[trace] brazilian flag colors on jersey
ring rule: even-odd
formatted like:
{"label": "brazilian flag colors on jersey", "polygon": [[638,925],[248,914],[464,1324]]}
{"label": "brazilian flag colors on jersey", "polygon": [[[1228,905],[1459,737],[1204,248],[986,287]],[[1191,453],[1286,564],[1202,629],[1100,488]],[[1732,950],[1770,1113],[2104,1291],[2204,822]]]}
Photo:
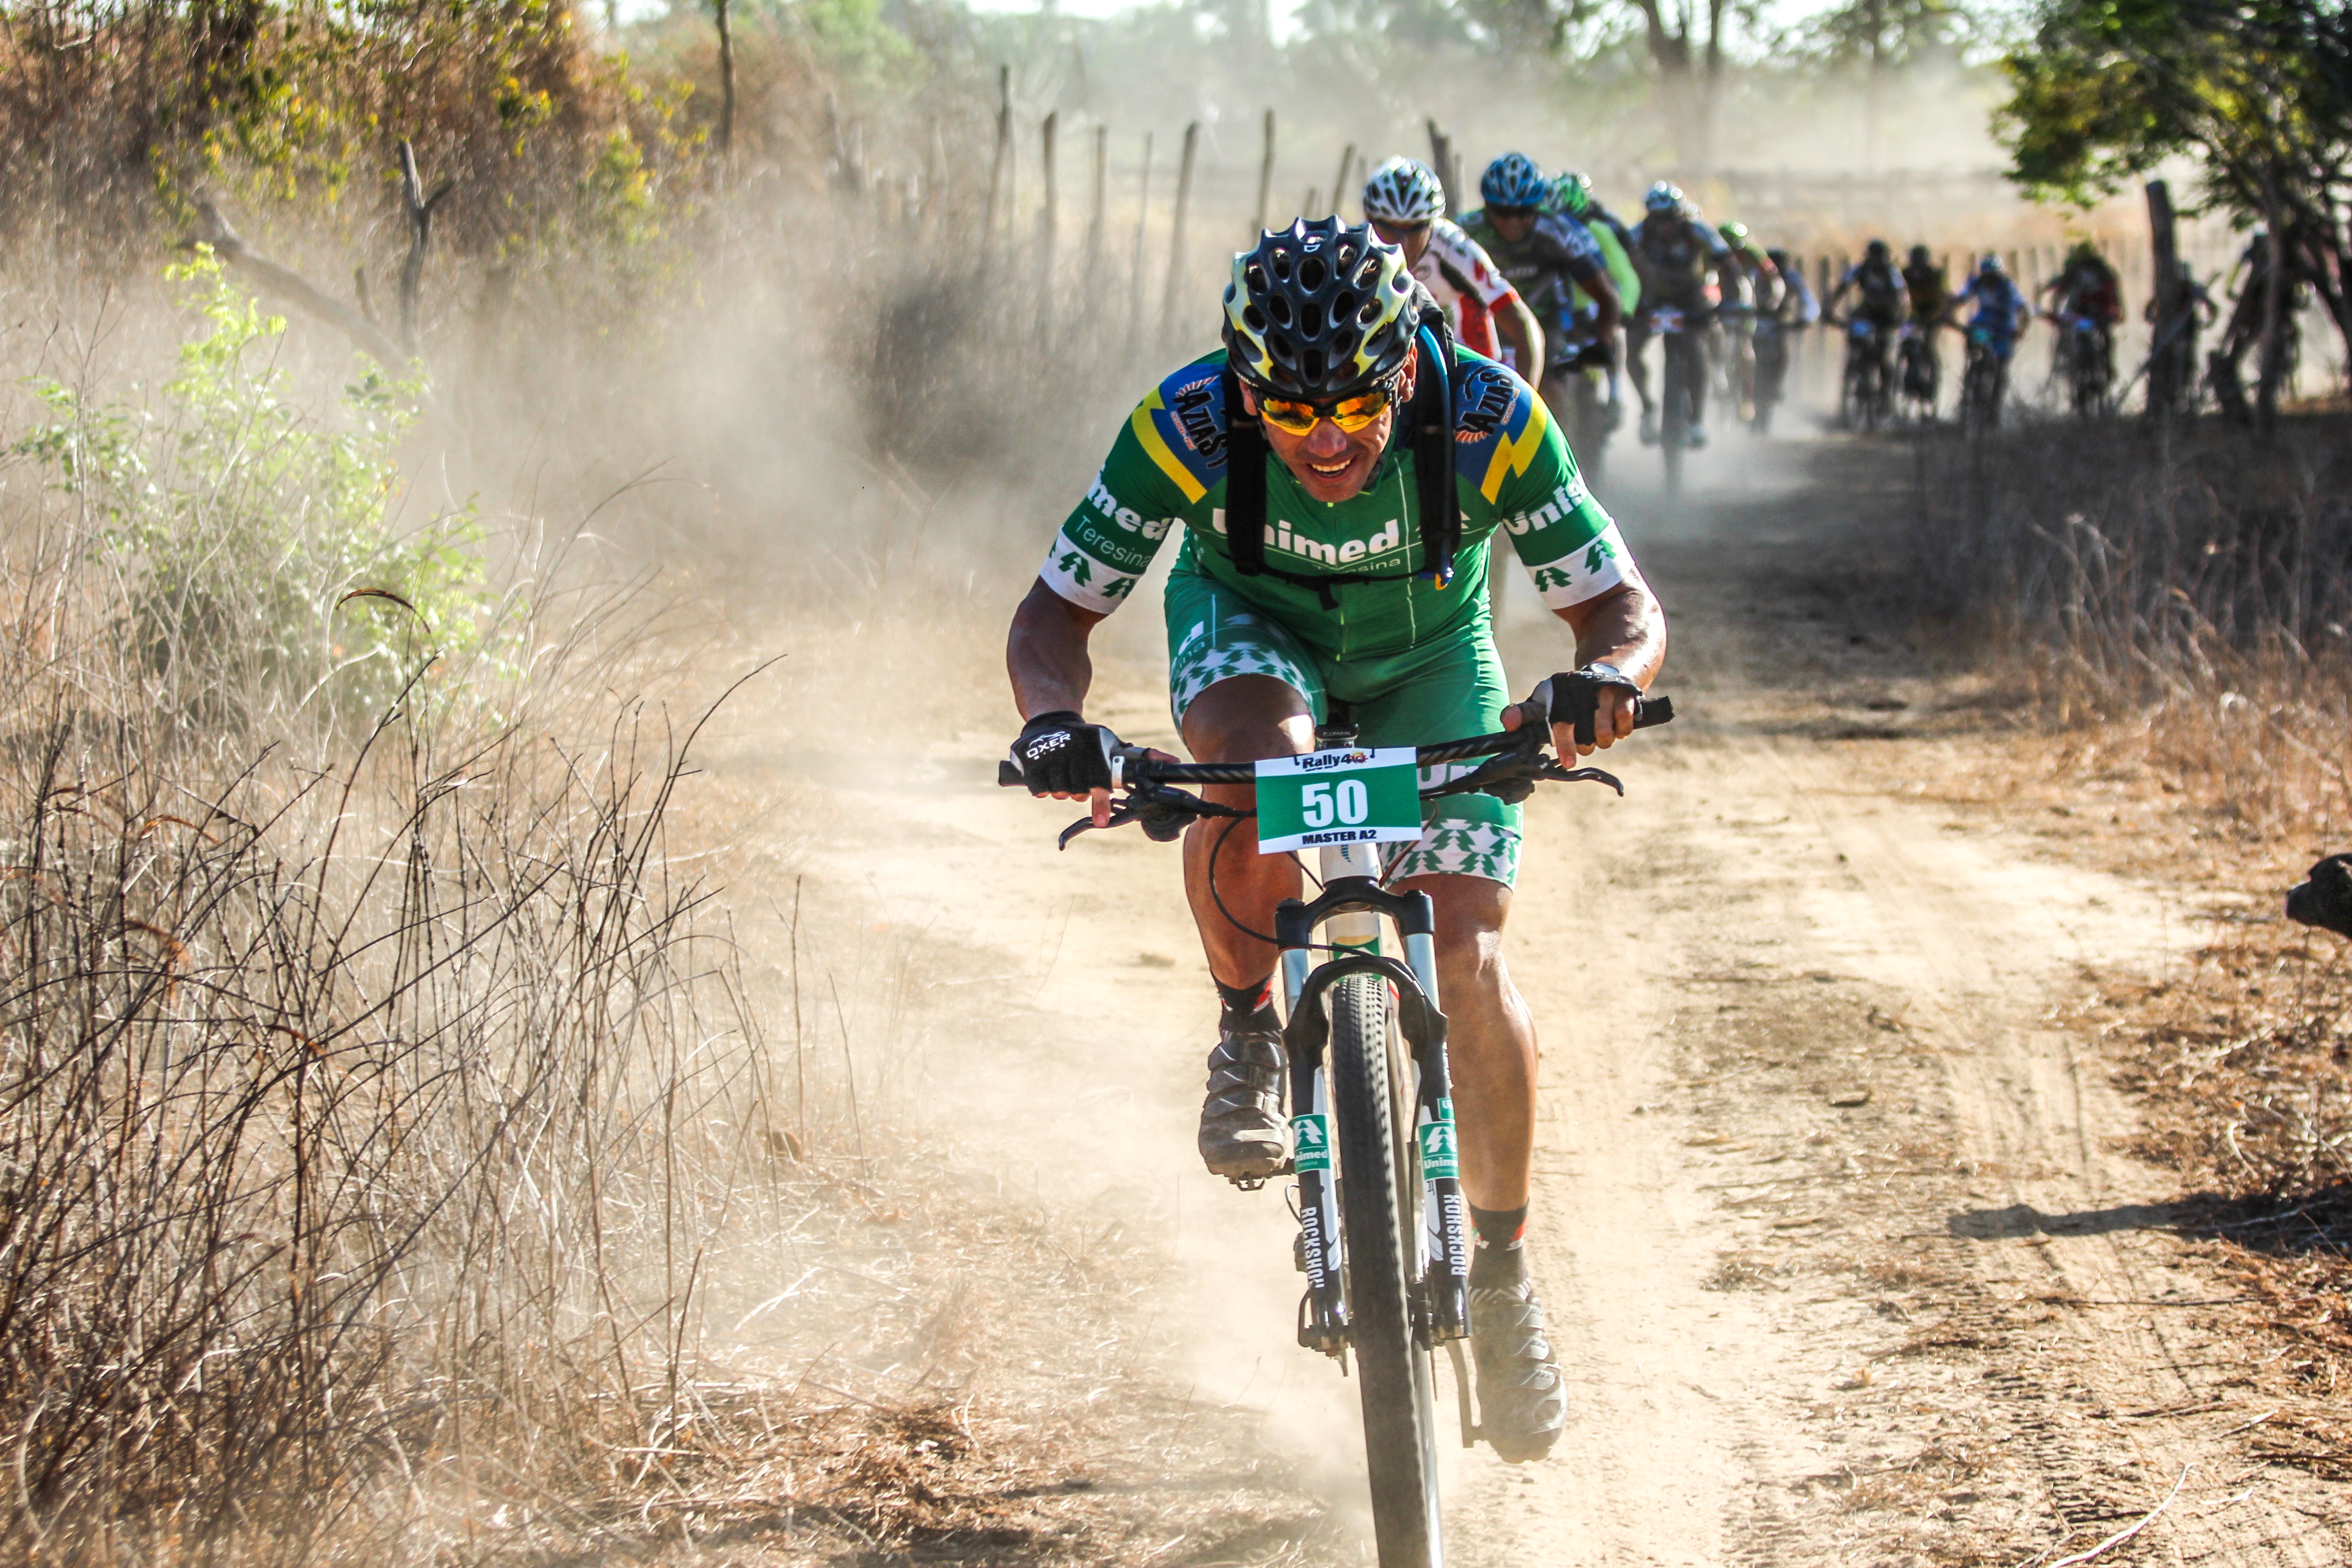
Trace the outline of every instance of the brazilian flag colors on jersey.
{"label": "brazilian flag colors on jersey", "polygon": [[[1464,525],[1453,584],[1443,589],[1423,576],[1411,444],[1393,443],[1359,496],[1332,506],[1309,498],[1277,458],[1267,458],[1266,565],[1286,574],[1243,575],[1234,568],[1224,533],[1226,425],[1217,354],[1170,374],[1135,408],[1089,491],[1064,523],[1040,573],[1045,583],[1073,605],[1108,615],[1128,596],[1173,529],[1185,535],[1166,590],[1171,711],[1180,728],[1192,703],[1220,682],[1241,675],[1276,679],[1298,691],[1319,721],[1334,698],[1352,705],[1361,745],[1376,748],[1434,743],[1493,731],[1509,699],[1489,619],[1486,577],[1498,531],[1507,531],[1546,602],[1556,609],[1579,605],[1639,577],[1615,525],[1585,489],[1566,445],[1528,384],[1505,367],[1462,350],[1454,376],[1455,472]],[[1464,874],[1512,884],[1519,853],[1520,807],[1480,793],[1425,802],[1423,836],[1384,858],[1386,878]],[[1426,786],[1475,765],[1450,764],[1423,771]]]}
{"label": "brazilian flag colors on jersey", "polygon": [[1407,443],[1394,442],[1359,496],[1336,505],[1312,500],[1278,460],[1268,458],[1265,562],[1294,576],[1378,574],[1388,580],[1318,586],[1237,572],[1223,535],[1225,426],[1218,354],[1204,357],[1166,377],[1135,409],[1090,489],[1065,521],[1040,574],[1066,600],[1101,614],[1116,610],[1179,523],[1184,531],[1176,573],[1209,576],[1326,657],[1343,659],[1395,655],[1485,621],[1485,583],[1495,531],[1505,529],[1549,605],[1571,606],[1634,578],[1634,568],[1614,523],[1585,488],[1565,443],[1528,384],[1504,366],[1459,350],[1454,384],[1457,492],[1465,519],[1454,584],[1444,590],[1423,577],[1412,456]]}

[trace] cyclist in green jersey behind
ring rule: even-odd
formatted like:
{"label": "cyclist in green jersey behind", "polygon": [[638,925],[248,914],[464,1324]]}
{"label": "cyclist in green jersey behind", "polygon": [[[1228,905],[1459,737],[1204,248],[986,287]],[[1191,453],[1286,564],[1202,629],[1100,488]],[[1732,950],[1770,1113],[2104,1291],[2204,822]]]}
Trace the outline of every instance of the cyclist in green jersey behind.
{"label": "cyclist in green jersey behind", "polygon": [[[1493,637],[1485,581],[1498,531],[1507,531],[1545,600],[1574,631],[1579,665],[1604,685],[1595,733],[1601,747],[1632,734],[1634,697],[1654,679],[1665,651],[1664,618],[1611,519],[1592,499],[1538,397],[1514,372],[1445,342],[1442,316],[1407,273],[1403,254],[1359,226],[1298,220],[1237,256],[1225,300],[1224,347],[1167,375],[1127,419],[1092,487],[1062,525],[1008,637],[1008,671],[1024,724],[1011,753],[1033,794],[1089,800],[1096,822],[1108,821],[1109,732],[1085,721],[1091,631],[1129,596],[1171,531],[1183,538],[1165,594],[1172,714],[1196,760],[1239,762],[1304,753],[1332,700],[1350,704],[1366,747],[1425,744],[1519,726]],[[1387,882],[1432,896],[1473,1227],[1472,1336],[1486,1436],[1506,1460],[1547,1454],[1565,1424],[1565,1394],[1523,1247],[1533,1143],[1537,1034],[1499,951],[1521,847],[1520,806],[1476,793],[1430,802],[1423,836],[1388,862]],[[1210,1171],[1240,1181],[1277,1174],[1286,1158],[1280,1024],[1270,999],[1276,950],[1257,936],[1302,885],[1298,864],[1201,826],[1184,843],[1186,891],[1223,1005],[1198,1142]],[[1450,447],[1453,494],[1433,507],[1425,498],[1422,453],[1435,453],[1441,481]],[[1208,797],[1246,809],[1248,786],[1208,787]],[[1565,724],[1552,731],[1563,756],[1587,751]]]}
{"label": "cyclist in green jersey behind", "polygon": [[1570,378],[1564,400],[1557,391],[1548,391],[1548,403],[1571,431],[1570,447],[1597,483],[1609,438],[1623,422],[1621,369],[1623,360],[1622,326],[1640,309],[1640,276],[1627,247],[1631,233],[1593,198],[1590,178],[1578,172],[1563,172],[1553,180],[1545,211],[1575,221],[1593,242],[1618,299],[1617,324],[1603,333],[1599,300],[1571,280],[1564,315],[1556,331],[1563,351],[1556,355]]}

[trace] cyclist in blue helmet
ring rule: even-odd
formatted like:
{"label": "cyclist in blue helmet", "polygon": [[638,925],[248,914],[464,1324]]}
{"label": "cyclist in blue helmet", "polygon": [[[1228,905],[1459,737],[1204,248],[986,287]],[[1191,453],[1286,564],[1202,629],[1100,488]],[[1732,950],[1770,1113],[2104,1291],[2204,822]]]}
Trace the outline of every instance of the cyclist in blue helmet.
{"label": "cyclist in blue helmet", "polygon": [[1523,153],[1508,153],[1492,162],[1480,181],[1486,207],[1463,218],[1463,231],[1484,250],[1543,325],[1547,353],[1538,366],[1515,365],[1538,387],[1547,405],[1574,437],[1574,446],[1588,465],[1598,453],[1597,432],[1578,428],[1569,379],[1588,364],[1605,374],[1613,395],[1622,310],[1619,292],[1599,243],[1580,221],[1555,209],[1552,188],[1539,168]]}

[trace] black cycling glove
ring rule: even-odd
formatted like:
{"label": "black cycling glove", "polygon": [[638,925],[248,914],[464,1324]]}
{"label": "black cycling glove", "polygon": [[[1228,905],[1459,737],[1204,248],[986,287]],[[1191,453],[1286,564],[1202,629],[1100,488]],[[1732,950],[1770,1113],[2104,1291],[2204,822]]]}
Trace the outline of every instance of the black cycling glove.
{"label": "black cycling glove", "polygon": [[1110,754],[1118,741],[1107,728],[1087,723],[1076,711],[1055,710],[1030,718],[1011,747],[1011,760],[1021,769],[1023,785],[1034,795],[1080,795],[1110,785]]}
{"label": "black cycling glove", "polygon": [[1542,684],[1548,690],[1549,717],[1553,724],[1572,724],[1575,742],[1585,746],[1595,743],[1595,724],[1601,691],[1612,688],[1639,698],[1641,691],[1639,685],[1612,664],[1596,661],[1571,672],[1557,674]]}

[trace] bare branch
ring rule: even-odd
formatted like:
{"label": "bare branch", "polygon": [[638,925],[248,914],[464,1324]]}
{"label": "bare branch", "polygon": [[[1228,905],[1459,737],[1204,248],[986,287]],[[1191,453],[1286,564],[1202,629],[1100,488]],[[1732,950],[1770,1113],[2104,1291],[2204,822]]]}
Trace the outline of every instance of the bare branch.
{"label": "bare branch", "polygon": [[263,289],[341,331],[358,348],[376,361],[388,376],[404,372],[412,358],[361,311],[331,297],[296,272],[253,249],[226,221],[208,196],[198,195],[194,202],[198,219],[196,239],[209,246],[223,259],[251,277]]}
{"label": "bare branch", "polygon": [[425,195],[412,142],[404,139],[398,145],[402,199],[410,232],[410,247],[401,269],[399,300],[401,336],[410,358],[419,357],[416,324],[416,308],[433,212],[452,191],[454,183],[446,180],[428,195]]}

